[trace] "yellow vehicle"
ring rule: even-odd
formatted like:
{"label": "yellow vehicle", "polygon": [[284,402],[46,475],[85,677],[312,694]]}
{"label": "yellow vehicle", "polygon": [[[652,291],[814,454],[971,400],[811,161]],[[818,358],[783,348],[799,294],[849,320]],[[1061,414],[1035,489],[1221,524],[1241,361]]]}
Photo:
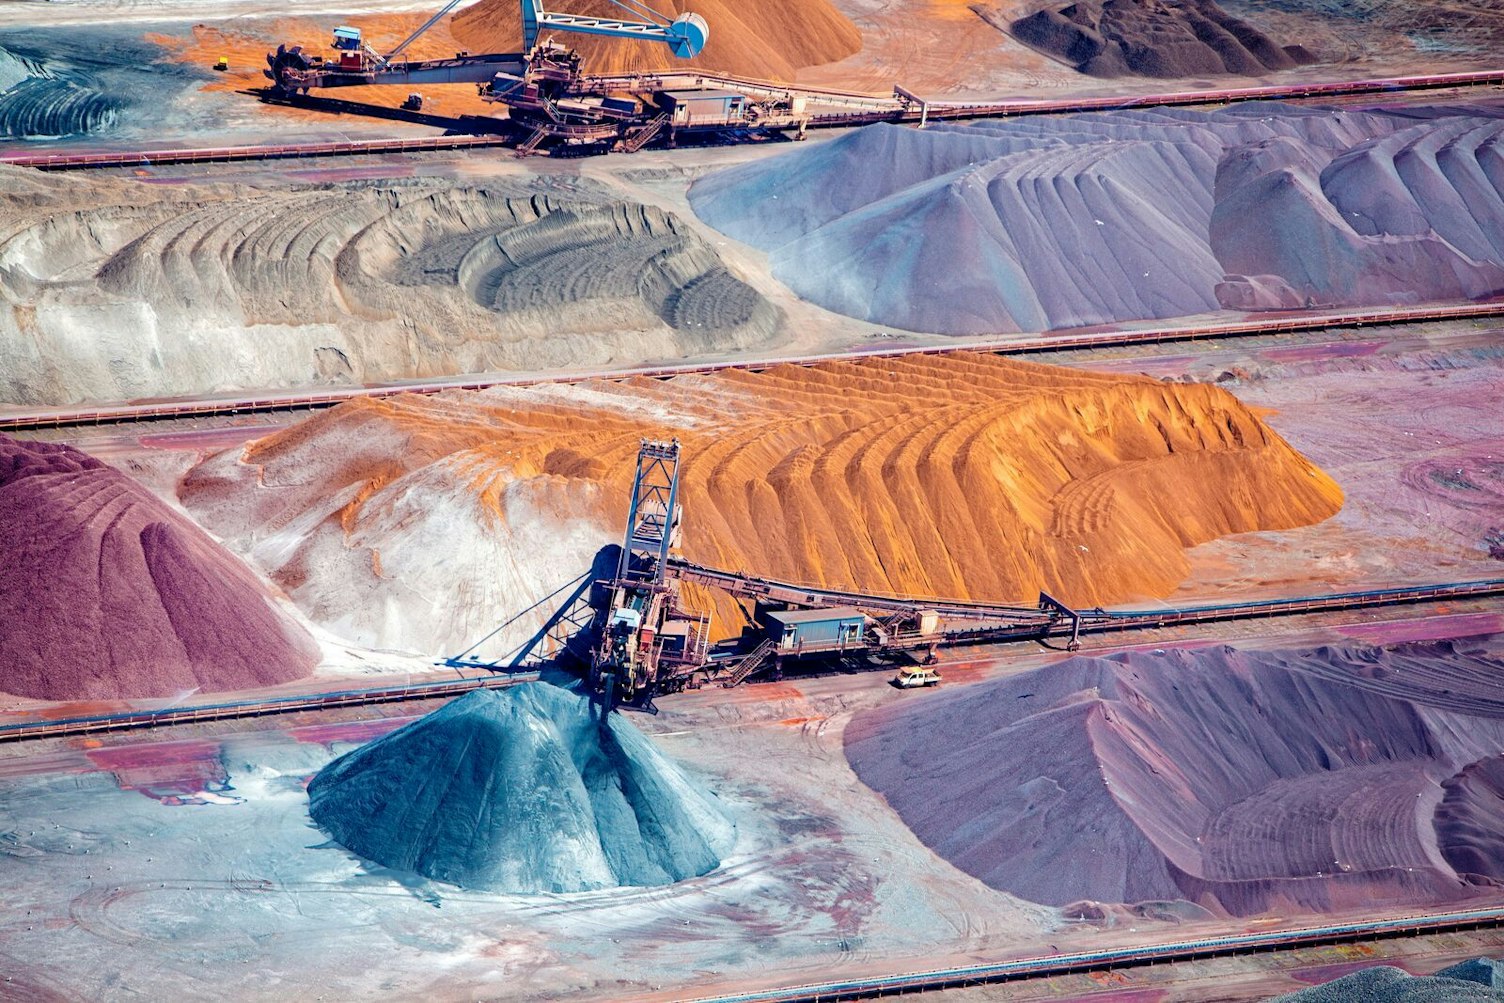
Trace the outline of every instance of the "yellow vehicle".
{"label": "yellow vehicle", "polygon": [[900,669],[892,681],[893,685],[899,688],[907,688],[928,687],[938,685],[941,681],[941,675],[934,669],[927,666],[908,666]]}
{"label": "yellow vehicle", "polygon": [[228,57],[221,56],[216,62],[213,67],[213,69],[220,72],[224,72],[228,70],[229,66]]}

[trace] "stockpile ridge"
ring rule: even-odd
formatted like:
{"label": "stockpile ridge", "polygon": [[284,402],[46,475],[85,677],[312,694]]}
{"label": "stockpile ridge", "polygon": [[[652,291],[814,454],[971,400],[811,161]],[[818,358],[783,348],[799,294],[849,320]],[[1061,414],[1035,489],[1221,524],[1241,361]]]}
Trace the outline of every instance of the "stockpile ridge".
{"label": "stockpile ridge", "polygon": [[[179,492],[188,508],[270,574],[317,621],[374,646],[457,652],[590,567],[600,547],[620,539],[640,439],[679,437],[685,556],[709,565],[813,584],[878,592],[1033,602],[1041,588],[1083,606],[1171,592],[1189,571],[1184,549],[1226,534],[1301,526],[1327,518],[1343,503],[1341,490],[1225,390],[1007,361],[986,354],[956,353],[688,375],[349,402],[288,430],[206,460],[185,477]],[[718,633],[735,633],[744,618],[723,598],[714,605]],[[538,627],[520,620],[492,653],[499,656]]]}

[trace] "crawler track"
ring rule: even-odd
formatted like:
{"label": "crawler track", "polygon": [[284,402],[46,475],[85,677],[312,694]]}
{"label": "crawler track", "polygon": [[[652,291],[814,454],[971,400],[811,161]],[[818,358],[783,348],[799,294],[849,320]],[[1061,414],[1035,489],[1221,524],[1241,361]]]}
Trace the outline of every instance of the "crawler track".
{"label": "crawler track", "polygon": [[795,986],[784,989],[699,997],[695,1003],[801,1003],[807,1001],[861,1000],[1087,972],[1199,960],[1213,957],[1264,953],[1333,944],[1504,927],[1504,909],[1490,908],[1286,930],[1240,934],[1187,941],[1030,958],[911,973]]}
{"label": "crawler track", "polygon": [[761,370],[778,364],[810,365],[827,361],[972,352],[1015,355],[1275,334],[1346,327],[1383,326],[1450,320],[1484,319],[1504,316],[1504,301],[1493,301],[1319,313],[1273,313],[1253,319],[1200,325],[1126,330],[1064,332],[1024,339],[984,341],[922,348],[880,349],[846,353],[591,372],[465,377],[442,381],[382,384],[329,390],[263,394],[230,398],[182,399],[77,408],[0,412],[0,431],[107,424],[216,415],[287,411],[331,406],[355,398],[378,398],[410,393],[432,394],[454,389],[477,390],[492,387],[584,382],[591,380],[625,380],[638,377],[666,379],[676,376],[730,370]]}
{"label": "crawler track", "polygon": [[[304,711],[455,696],[480,688],[497,688],[537,677],[534,671],[395,686],[341,690],[246,701],[94,715],[0,725],[0,743],[72,735],[131,730],[216,720],[265,716]],[[1326,611],[1427,603],[1443,600],[1504,594],[1504,578],[1479,581],[1412,586],[1323,595],[1123,613],[1082,614],[1093,618],[1081,627],[1082,633],[1122,631],[1175,625],[1297,615]],[[958,635],[945,641],[942,645],[1052,637],[1070,633],[1068,627],[1057,626],[1044,631],[1032,618],[1014,630],[998,628]],[[759,581],[734,574],[695,567],[700,576],[721,576],[723,583]],[[809,598],[823,601],[864,599],[856,594],[823,592]],[[801,587],[774,582],[764,582],[767,594]],[[981,604],[966,604],[977,610],[989,609]]]}

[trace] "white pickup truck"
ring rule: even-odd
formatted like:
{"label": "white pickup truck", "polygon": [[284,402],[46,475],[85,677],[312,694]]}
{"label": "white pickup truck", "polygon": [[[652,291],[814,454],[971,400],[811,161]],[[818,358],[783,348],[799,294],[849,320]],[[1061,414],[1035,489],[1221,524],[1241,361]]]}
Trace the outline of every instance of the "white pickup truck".
{"label": "white pickup truck", "polygon": [[900,669],[892,681],[893,685],[900,688],[907,688],[926,687],[938,685],[941,681],[939,673],[933,668],[926,666],[909,666]]}

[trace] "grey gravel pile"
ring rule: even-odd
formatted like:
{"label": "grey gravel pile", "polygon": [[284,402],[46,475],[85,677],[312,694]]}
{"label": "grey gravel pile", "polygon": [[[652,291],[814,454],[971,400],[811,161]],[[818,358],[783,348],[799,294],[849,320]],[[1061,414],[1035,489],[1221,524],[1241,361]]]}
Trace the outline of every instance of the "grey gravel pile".
{"label": "grey gravel pile", "polygon": [[1396,967],[1378,966],[1360,971],[1333,981],[1279,997],[1274,1003],[1414,1003],[1467,1003],[1471,1001],[1504,1001],[1500,975],[1501,963],[1490,959],[1476,959],[1444,969],[1433,976],[1413,976]]}

